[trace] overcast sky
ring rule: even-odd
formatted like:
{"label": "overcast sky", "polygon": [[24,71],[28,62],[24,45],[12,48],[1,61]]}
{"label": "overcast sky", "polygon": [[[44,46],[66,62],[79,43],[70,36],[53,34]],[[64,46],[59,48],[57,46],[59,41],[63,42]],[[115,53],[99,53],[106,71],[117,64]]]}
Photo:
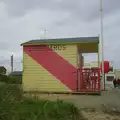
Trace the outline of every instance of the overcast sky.
{"label": "overcast sky", "polygon": [[[0,65],[5,65],[8,69],[10,65],[10,55],[13,53],[15,56],[15,66],[14,66],[16,70],[21,70],[22,66],[21,59],[22,61],[22,48],[20,45],[21,43],[31,39],[38,39],[44,37],[44,33],[43,30],[46,29],[47,31],[47,37],[49,38],[64,37],[70,37],[93,36],[98,36],[100,33],[100,3],[99,5],[100,0],[0,0]],[[119,52],[120,46],[120,0],[103,0],[104,18],[104,39],[105,59],[107,60],[114,61],[114,64],[118,67],[120,67],[120,56]]]}

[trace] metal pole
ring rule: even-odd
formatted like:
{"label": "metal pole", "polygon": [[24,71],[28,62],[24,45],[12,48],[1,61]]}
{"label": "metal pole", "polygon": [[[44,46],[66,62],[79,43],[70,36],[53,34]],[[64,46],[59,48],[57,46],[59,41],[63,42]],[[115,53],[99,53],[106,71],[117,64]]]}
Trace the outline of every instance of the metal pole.
{"label": "metal pole", "polygon": [[13,55],[11,55],[11,72],[13,72]]}
{"label": "metal pole", "polygon": [[100,6],[101,20],[101,53],[102,67],[102,80],[104,91],[105,89],[105,80],[104,67],[104,45],[103,32],[103,2],[104,1],[100,0]]}
{"label": "metal pole", "polygon": [[44,30],[44,37],[46,40],[46,34],[47,30]]}
{"label": "metal pole", "polygon": [[46,45],[46,34],[47,30],[45,28],[44,33],[44,37],[45,43]]}

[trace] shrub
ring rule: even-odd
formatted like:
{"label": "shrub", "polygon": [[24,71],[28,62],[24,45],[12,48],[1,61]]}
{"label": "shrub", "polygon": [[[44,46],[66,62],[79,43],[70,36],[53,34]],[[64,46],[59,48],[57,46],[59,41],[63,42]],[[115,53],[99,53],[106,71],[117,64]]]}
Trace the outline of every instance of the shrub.
{"label": "shrub", "polygon": [[83,120],[83,117],[82,116],[79,112],[79,111],[72,103],[68,103],[61,100],[52,101],[44,100],[40,100],[30,99],[21,97],[19,97],[23,95],[22,94],[21,90],[17,86],[13,86],[4,84],[5,85],[0,85],[0,120],[41,120],[39,119],[44,120],[77,120],[81,117],[82,119],[80,119],[81,120]]}
{"label": "shrub", "polygon": [[6,74],[6,70],[7,71],[5,67],[4,66],[0,66],[0,74]]}
{"label": "shrub", "polygon": [[0,82],[2,82],[10,84],[21,84],[22,82],[22,76],[13,76],[1,75],[0,73]]}
{"label": "shrub", "polygon": [[4,75],[0,74],[0,82],[8,83],[10,79],[7,75]]}
{"label": "shrub", "polygon": [[31,120],[33,120],[33,118],[36,120],[42,119],[45,120],[78,120],[79,118],[79,112],[78,110],[73,104],[69,103],[62,102],[58,100],[56,101],[39,100],[31,100],[27,99],[29,100],[25,100],[18,104],[17,105],[17,111],[19,114],[19,115],[17,114],[17,117],[18,115],[20,119],[24,119],[27,120],[29,118]]}
{"label": "shrub", "polygon": [[9,76],[9,79],[8,84],[22,84],[22,76]]}
{"label": "shrub", "polygon": [[[0,87],[0,119],[3,120],[8,120],[10,117],[11,119],[12,120],[12,118],[11,118],[13,114],[14,114],[14,109],[15,103],[17,99],[16,100],[17,97],[14,93],[12,87],[5,84],[1,84]],[[17,93],[18,95],[18,92]]]}

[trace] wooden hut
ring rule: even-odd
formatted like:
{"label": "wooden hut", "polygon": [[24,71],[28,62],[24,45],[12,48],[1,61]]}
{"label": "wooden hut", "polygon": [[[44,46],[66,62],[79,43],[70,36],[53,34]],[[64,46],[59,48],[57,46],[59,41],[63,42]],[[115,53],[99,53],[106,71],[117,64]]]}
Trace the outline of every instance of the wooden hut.
{"label": "wooden hut", "polygon": [[[78,77],[79,72],[77,72],[80,67],[82,70],[83,64],[80,63],[85,59],[80,59],[84,57],[79,57],[83,54],[81,53],[99,53],[99,41],[99,37],[77,37],[75,38],[63,38],[49,39],[45,39],[31,40],[27,42],[21,44],[23,47],[23,76],[22,78],[23,90],[27,92],[31,91],[48,92],[72,92],[70,93],[78,92],[82,92],[82,91],[79,84],[80,84]],[[98,55],[98,62],[99,60],[99,54]],[[97,90],[98,90],[98,88],[93,88]],[[100,86],[99,85],[99,90],[100,90]]]}

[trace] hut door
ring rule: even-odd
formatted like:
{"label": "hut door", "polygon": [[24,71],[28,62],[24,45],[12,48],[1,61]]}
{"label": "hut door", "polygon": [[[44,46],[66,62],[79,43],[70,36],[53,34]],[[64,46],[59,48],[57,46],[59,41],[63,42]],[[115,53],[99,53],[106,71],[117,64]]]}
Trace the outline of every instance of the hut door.
{"label": "hut door", "polygon": [[79,76],[78,81],[78,92],[95,92],[100,91],[100,73],[99,69],[93,69],[95,70],[87,68],[82,68],[84,69],[78,69],[78,78]]}

